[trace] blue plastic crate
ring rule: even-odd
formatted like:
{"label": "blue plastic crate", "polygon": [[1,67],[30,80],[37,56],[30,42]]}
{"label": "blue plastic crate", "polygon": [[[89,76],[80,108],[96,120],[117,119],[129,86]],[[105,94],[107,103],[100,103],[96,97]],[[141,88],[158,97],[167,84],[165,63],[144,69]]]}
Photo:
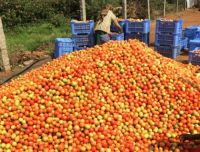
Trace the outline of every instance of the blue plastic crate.
{"label": "blue plastic crate", "polygon": [[197,30],[200,30],[200,25],[192,25],[187,28],[197,28]]}
{"label": "blue plastic crate", "polygon": [[189,43],[189,49],[190,51],[195,50],[196,47],[200,47],[200,39],[193,39],[195,40],[190,40]]}
{"label": "blue plastic crate", "polygon": [[170,33],[175,34],[182,33],[183,20],[179,20],[167,21],[159,19],[157,19],[156,24],[156,33]]}
{"label": "blue plastic crate", "polygon": [[74,51],[84,50],[84,49],[92,47],[90,46],[75,46],[74,49]]}
{"label": "blue plastic crate", "polygon": [[129,21],[128,19],[125,25],[125,29],[126,33],[140,32],[141,33],[149,33],[150,31],[150,20],[148,19],[146,19],[142,21]]}
{"label": "blue plastic crate", "polygon": [[188,39],[188,48],[190,48],[190,42],[189,44],[190,40],[199,39],[200,39],[200,26],[191,26],[187,28],[186,28],[184,33],[184,37],[187,37]]}
{"label": "blue plastic crate", "polygon": [[56,38],[55,41],[55,47],[54,54],[54,58],[57,58],[61,56],[62,55],[73,52],[74,44],[72,39],[70,38]]}
{"label": "blue plastic crate", "polygon": [[124,33],[119,33],[121,34],[112,34],[111,36],[111,40],[123,41],[124,39]]}
{"label": "blue plastic crate", "polygon": [[82,22],[71,21],[70,26],[71,24],[71,33],[76,35],[79,34],[89,34],[94,33],[94,21]]}
{"label": "blue plastic crate", "polygon": [[180,52],[180,46],[172,47],[174,46],[155,46],[155,49],[156,51],[164,56],[171,58],[177,58],[175,57],[179,56]]}
{"label": "blue plastic crate", "polygon": [[200,53],[196,52],[195,51],[196,50],[200,50],[200,47],[196,47],[198,48],[194,48],[196,49],[193,51],[190,51],[189,54],[189,63],[193,64],[194,65],[200,65]]}
{"label": "blue plastic crate", "polygon": [[139,33],[133,32],[135,33],[126,33],[125,38],[126,40],[131,39],[137,39],[147,44],[148,46],[149,44],[149,35],[151,34],[147,33]]}
{"label": "blue plastic crate", "polygon": [[74,45],[79,47],[84,46],[94,46],[94,34],[85,34],[83,35],[72,35],[72,38],[74,42]]}
{"label": "blue plastic crate", "polygon": [[[118,21],[119,24],[122,28],[124,33],[125,31],[125,25],[127,21],[128,20],[120,20],[122,21]],[[119,31],[112,23],[110,30],[112,32],[119,32]]]}
{"label": "blue plastic crate", "polygon": [[183,36],[188,38],[188,41],[196,39],[200,39],[200,30],[197,31],[193,34],[183,34],[185,35]]}
{"label": "blue plastic crate", "polygon": [[200,30],[197,30],[195,34],[191,36],[185,36],[191,39],[200,39]]}
{"label": "blue plastic crate", "polygon": [[190,38],[191,39],[195,39],[196,37],[197,32],[198,28],[195,26],[189,26],[191,27],[186,28],[184,34],[184,36]]}
{"label": "blue plastic crate", "polygon": [[181,41],[180,47],[181,45],[181,50],[188,48],[188,38],[183,38]]}
{"label": "blue plastic crate", "polygon": [[179,46],[181,42],[182,36],[181,34],[177,34],[165,33],[159,34],[161,33],[157,33],[155,36],[155,45],[166,45],[175,46]]}

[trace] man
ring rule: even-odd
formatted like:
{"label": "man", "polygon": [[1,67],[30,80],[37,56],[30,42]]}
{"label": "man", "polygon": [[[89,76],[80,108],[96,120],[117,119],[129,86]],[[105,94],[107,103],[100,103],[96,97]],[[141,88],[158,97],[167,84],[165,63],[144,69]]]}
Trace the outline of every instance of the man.
{"label": "man", "polygon": [[112,5],[109,4],[105,6],[100,13],[98,17],[98,19],[95,29],[95,40],[96,44],[100,44],[104,43],[102,41],[102,36],[106,35],[105,36],[105,40],[103,40],[104,42],[109,40],[108,36],[110,33],[110,27],[113,22],[115,27],[116,25],[116,28],[120,31],[118,32],[122,32],[122,29],[117,20],[117,18],[112,11]]}

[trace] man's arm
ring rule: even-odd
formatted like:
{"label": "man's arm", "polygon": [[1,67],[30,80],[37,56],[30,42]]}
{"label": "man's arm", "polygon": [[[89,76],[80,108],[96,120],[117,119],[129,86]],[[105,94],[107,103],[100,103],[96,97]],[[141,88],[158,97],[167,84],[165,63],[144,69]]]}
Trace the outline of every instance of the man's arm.
{"label": "man's arm", "polygon": [[123,31],[123,30],[119,24],[117,20],[117,18],[111,10],[111,15],[112,21],[114,24],[114,25],[119,31],[121,34]]}

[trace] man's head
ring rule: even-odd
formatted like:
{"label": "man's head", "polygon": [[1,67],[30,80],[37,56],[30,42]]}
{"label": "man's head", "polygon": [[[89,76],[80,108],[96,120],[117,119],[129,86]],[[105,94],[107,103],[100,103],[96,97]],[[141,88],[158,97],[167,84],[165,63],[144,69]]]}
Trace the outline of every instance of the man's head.
{"label": "man's head", "polygon": [[97,20],[102,21],[103,21],[103,19],[107,14],[108,12],[113,10],[113,8],[111,4],[108,4],[104,6],[100,12],[97,18]]}
{"label": "man's head", "polygon": [[111,10],[112,11],[113,10],[113,6],[111,4],[107,4],[102,8],[106,10]]}

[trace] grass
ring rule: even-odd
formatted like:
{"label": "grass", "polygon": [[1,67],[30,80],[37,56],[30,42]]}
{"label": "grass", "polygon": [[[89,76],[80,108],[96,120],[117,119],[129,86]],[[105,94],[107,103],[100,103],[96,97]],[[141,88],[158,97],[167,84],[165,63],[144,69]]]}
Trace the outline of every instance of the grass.
{"label": "grass", "polygon": [[[26,26],[19,26],[12,29],[6,30],[5,33],[7,46],[9,53],[10,54],[14,53],[17,51],[33,51],[35,50],[42,45],[54,42],[55,38],[60,37],[69,37],[70,35],[70,29],[69,24],[63,24],[62,26],[56,27],[54,26],[50,23],[39,23],[37,24],[33,24]],[[51,51],[54,49],[52,48],[48,48],[49,50],[47,51]]]}

